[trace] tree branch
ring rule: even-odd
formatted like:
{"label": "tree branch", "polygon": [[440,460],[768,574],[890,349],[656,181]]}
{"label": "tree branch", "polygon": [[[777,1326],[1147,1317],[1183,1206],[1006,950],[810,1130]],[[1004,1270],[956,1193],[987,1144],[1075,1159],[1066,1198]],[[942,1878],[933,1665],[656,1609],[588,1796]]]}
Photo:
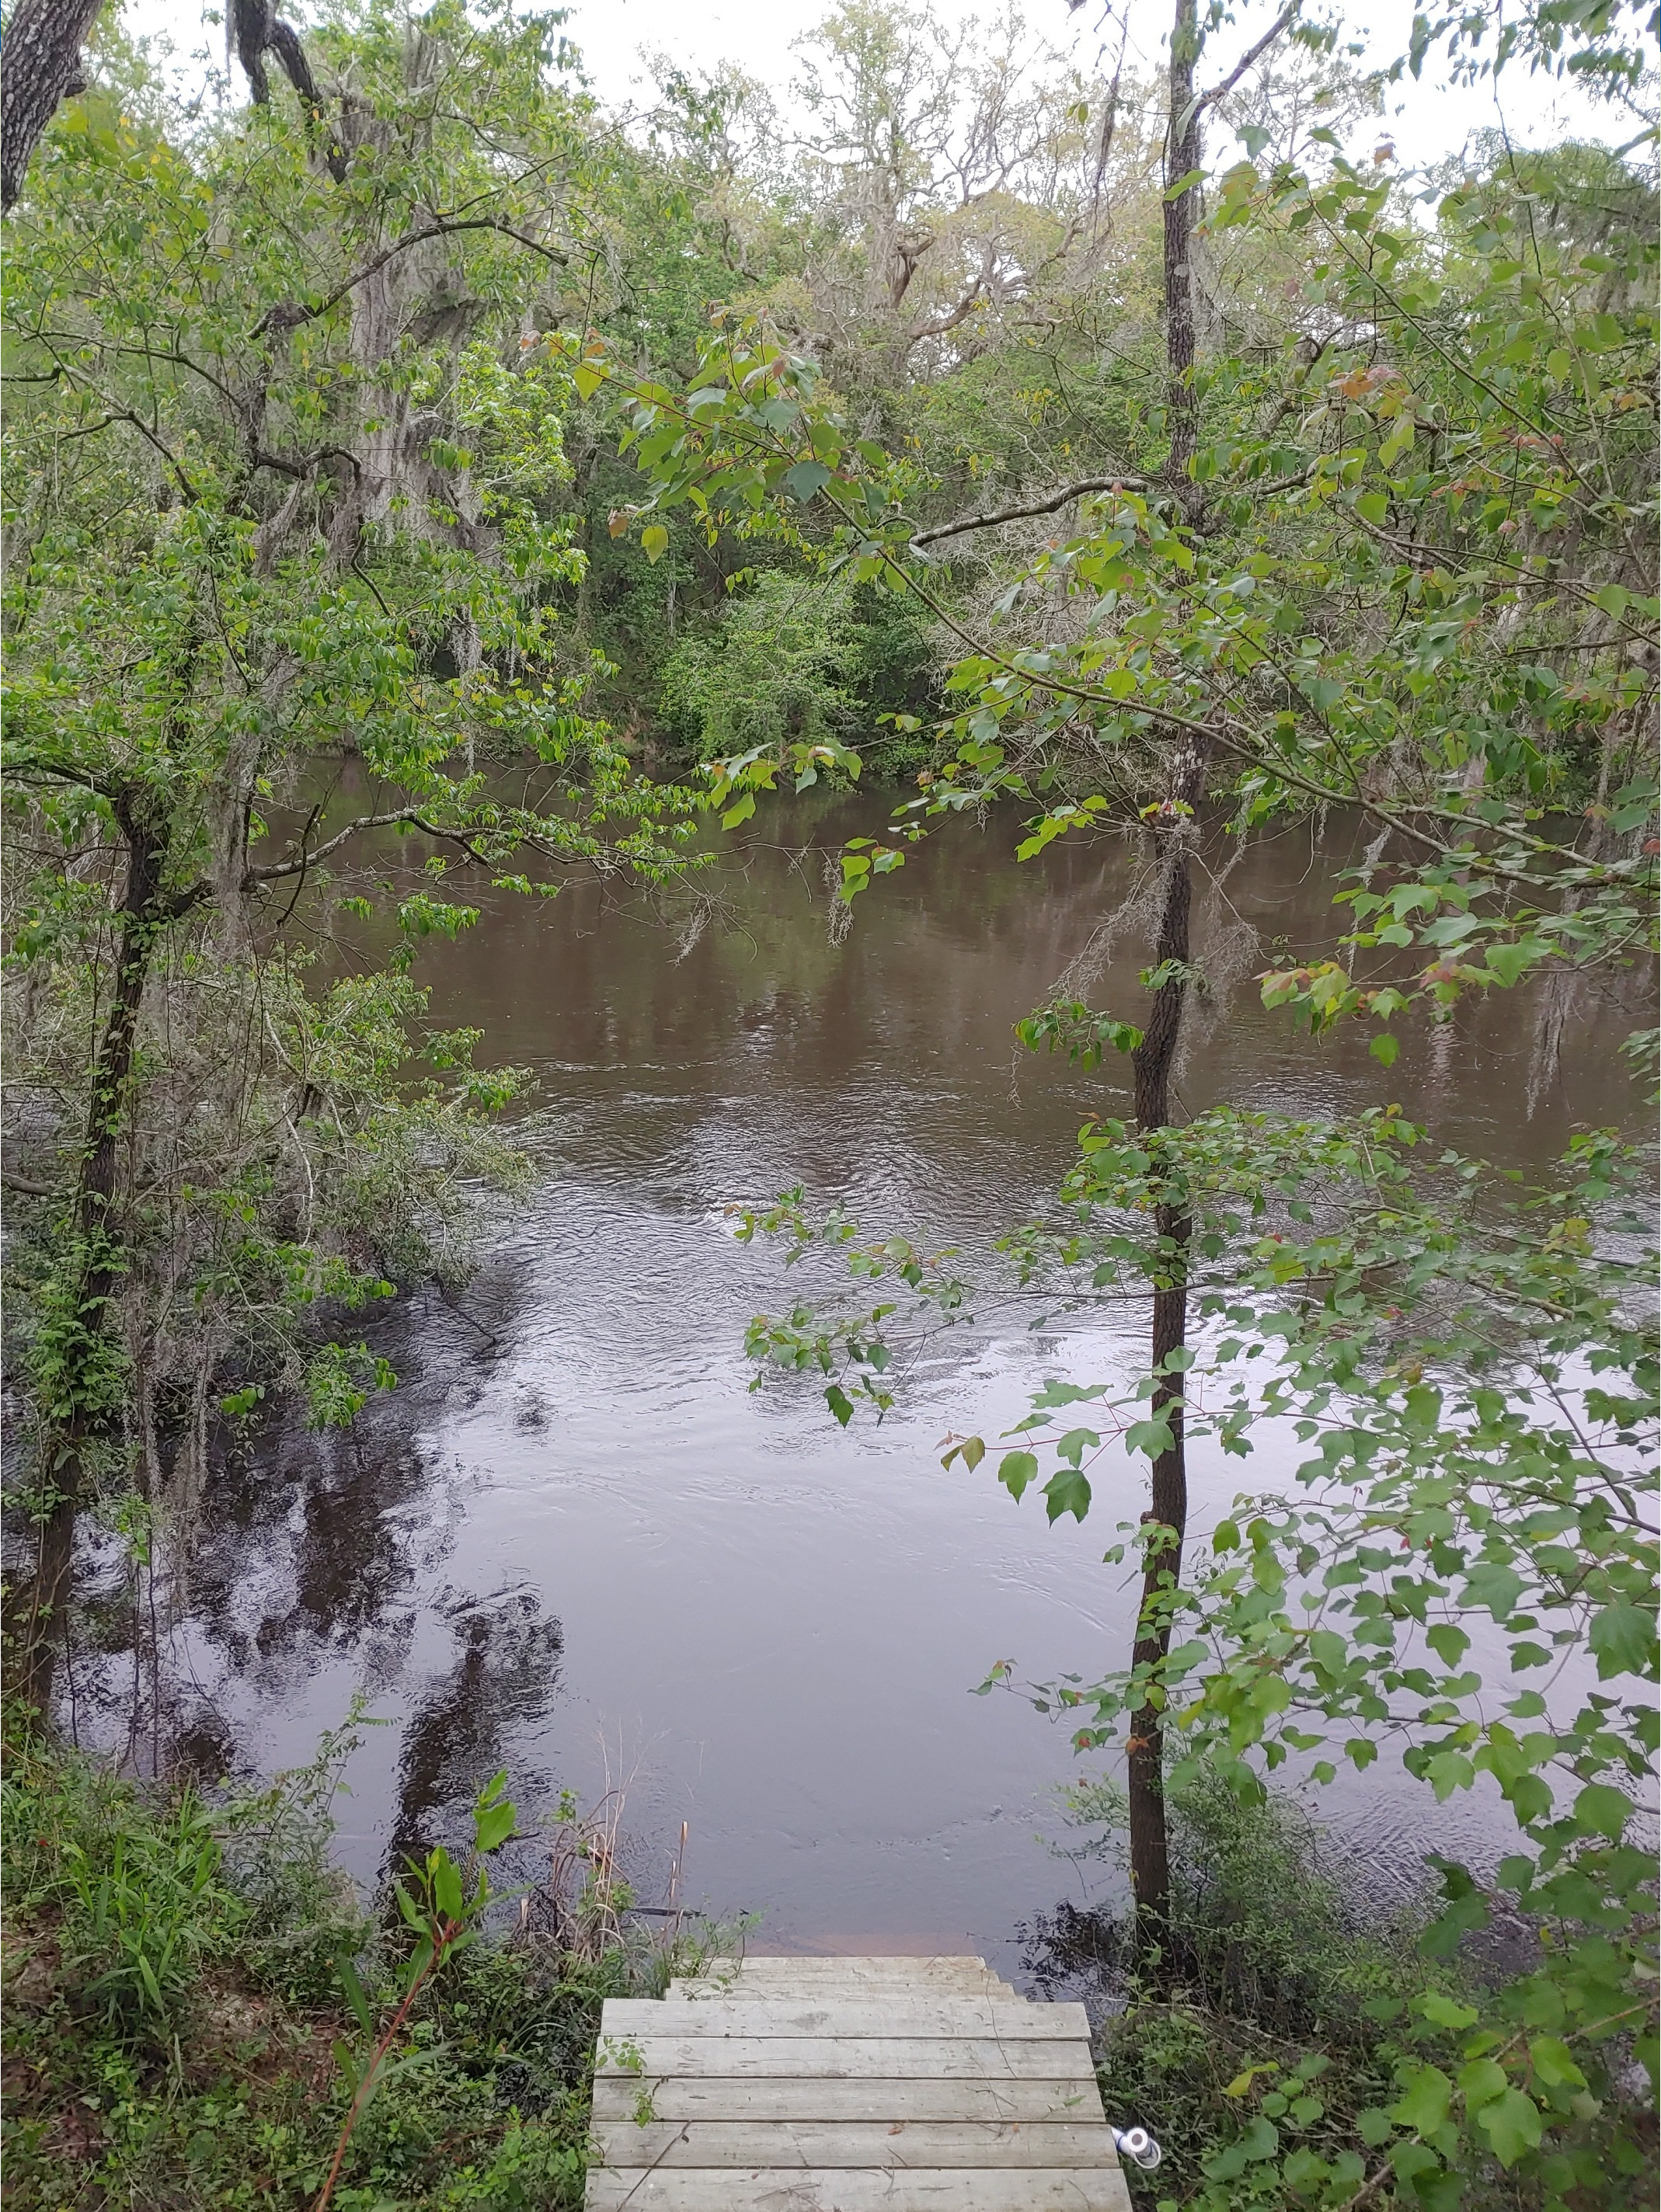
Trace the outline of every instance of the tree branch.
{"label": "tree branch", "polygon": [[21,1176],[8,1169],[0,1166],[0,1186],[30,1196],[48,1197],[57,1194],[54,1186]]}
{"label": "tree branch", "polygon": [[1196,118],[1226,95],[1253,65],[1256,63],[1291,23],[1299,11],[1301,0],[1292,0],[1266,33],[1245,54],[1226,79],[1197,98],[1189,118]]}
{"label": "tree branch", "polygon": [[1121,472],[1111,476],[1082,480],[1071,483],[1044,501],[969,517],[916,533],[910,543],[916,548],[946,538],[1055,512],[1080,495],[1119,489],[1147,489],[1150,480],[1142,476]]}
{"label": "tree branch", "polygon": [[250,340],[259,338],[273,327],[290,329],[324,314],[401,252],[428,240],[459,234],[483,230],[496,231],[559,266],[564,267],[569,257],[546,246],[496,218],[479,218],[459,222],[441,222],[405,235],[353,274],[318,305],[307,307],[293,301],[278,302],[265,313],[249,333]]}
{"label": "tree branch", "polygon": [[426,829],[429,826],[421,820],[419,809],[405,809],[360,817],[353,821],[319,846],[284,860],[252,867],[245,872],[242,880],[244,889],[260,884],[283,879],[313,866],[362,831],[407,822]]}

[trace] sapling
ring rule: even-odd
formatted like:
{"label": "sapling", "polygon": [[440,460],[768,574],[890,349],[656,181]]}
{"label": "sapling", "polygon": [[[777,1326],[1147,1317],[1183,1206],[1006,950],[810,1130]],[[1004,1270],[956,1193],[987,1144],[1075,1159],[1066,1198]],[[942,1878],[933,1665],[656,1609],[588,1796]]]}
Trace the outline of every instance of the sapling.
{"label": "sapling", "polygon": [[397,2000],[386,2027],[376,2034],[376,2016],[349,1954],[338,1960],[338,1978],[344,1996],[371,2048],[362,2068],[344,2039],[335,2045],[335,2056],[352,2091],[352,2099],[313,2212],[327,2212],[356,2128],[375,2093],[400,2070],[419,2061],[420,2053],[390,2056],[421,1991],[443,1964],[474,1942],[492,1893],[484,1859],[515,1832],[516,1808],[505,1795],[507,1777],[503,1769],[482,1789],[472,1808],[474,1835],[471,1872],[458,1868],[442,1845],[435,1846],[423,1861],[408,1860],[412,1883],[394,1882],[394,1894],[401,1917],[416,1936],[415,1948],[399,1969],[395,1984]]}

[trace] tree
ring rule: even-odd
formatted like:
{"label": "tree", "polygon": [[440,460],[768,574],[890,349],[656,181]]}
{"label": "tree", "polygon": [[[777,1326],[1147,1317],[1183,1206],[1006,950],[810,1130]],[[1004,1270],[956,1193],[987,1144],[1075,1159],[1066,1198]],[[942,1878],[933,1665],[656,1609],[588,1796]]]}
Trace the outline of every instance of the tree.
{"label": "tree", "polygon": [[0,211],[9,211],[20,195],[35,145],[63,100],[84,88],[86,79],[82,48],[102,8],[103,0],[20,0],[5,26],[5,68],[0,77]]}
{"label": "tree", "polygon": [[[85,90],[89,81],[82,50],[103,9],[103,0],[20,0],[5,26],[5,69],[0,78],[0,212],[9,212],[21,191],[35,146],[63,101]],[[263,56],[274,52],[312,119],[319,118],[323,105],[298,33],[265,0],[233,0],[231,35],[256,102],[264,103],[270,95]],[[338,182],[344,180],[340,149],[334,144],[328,155]]]}
{"label": "tree", "polygon": [[[239,1356],[301,1382],[307,1317],[390,1296],[394,1274],[441,1267],[465,1176],[510,1168],[479,1125],[513,1094],[514,1078],[472,1069],[472,1031],[428,1036],[431,1084],[408,1081],[424,998],[407,974],[423,938],[472,926],[479,911],[446,896],[450,874],[549,896],[573,872],[662,882],[679,872],[691,815],[684,793],[646,783],[581,703],[589,667],[560,653],[550,598],[581,568],[559,526],[568,373],[520,340],[547,270],[564,266],[560,184],[583,158],[578,114],[548,80],[547,32],[504,16],[488,32],[435,14],[413,46],[376,15],[346,33],[362,90],[342,124],[352,167],[344,188],[315,174],[301,127],[270,112],[235,121],[190,152],[119,121],[56,135],[10,237],[11,441],[5,793],[26,865],[11,870],[12,1114],[38,1170],[20,1179],[37,1212],[20,1261],[32,1291],[24,1327],[40,1559],[26,1616],[38,1665],[66,1601],[77,1515],[106,1473],[155,1480],[156,1401],[187,1382],[198,1465],[213,1375]],[[391,916],[392,955],[382,972],[306,990],[307,903],[358,854]],[[362,763],[371,799],[344,817],[310,764],[346,752]],[[423,877],[395,888],[374,840],[418,838]],[[355,1403],[350,1350],[331,1347],[314,1403]],[[489,772],[504,757],[533,764],[510,793]],[[486,113],[510,160],[482,153],[475,124]]]}
{"label": "tree", "polygon": [[[803,557],[916,594],[967,649],[948,682],[964,701],[890,842],[858,840],[842,863],[849,899],[896,867],[933,817],[1010,797],[1039,803],[1020,856],[1135,810],[1163,851],[1146,1026],[1074,1006],[1043,1010],[1032,1039],[1131,1054],[1140,1140],[1157,1166],[1190,968],[1186,841],[1214,761],[1235,833],[1310,803],[1360,805],[1380,833],[1353,903],[1349,956],[1420,948],[1418,976],[1325,960],[1268,975],[1264,995],[1314,1028],[1355,1016],[1382,1025],[1372,1049],[1387,1067],[1397,1048],[1387,1025],[1415,1005],[1441,1016],[1468,990],[1506,988],[1542,968],[1619,974],[1652,939],[1656,585],[1650,537],[1636,523],[1652,499],[1654,343],[1648,191],[1608,155],[1524,161],[1499,148],[1496,174],[1443,196],[1433,240],[1403,218],[1390,179],[1334,155],[1324,174],[1241,164],[1220,182],[1207,236],[1238,246],[1234,320],[1249,332],[1253,291],[1301,292],[1305,322],[1275,344],[1200,356],[1192,307],[1199,118],[1265,51],[1206,95],[1195,93],[1193,11],[1180,9],[1173,33],[1165,229],[1165,344],[1129,466],[1035,501],[921,527],[914,477],[850,431],[813,363],[756,326],[734,327],[711,346],[690,390],[637,385],[630,441],[651,489],[642,516],[688,501],[710,527],[764,514]],[[1153,1474],[1135,1679],[1148,1692],[1129,1735],[1133,1869],[1147,1942],[1155,1948],[1164,1897],[1161,1674],[1181,1574],[1189,1212],[1178,1188],[1153,1203],[1159,1265],[1153,1278],[1152,1420],[1141,1425]],[[999,602],[1015,637],[966,625],[924,550],[1077,502],[1078,530],[1019,565]],[[808,747],[757,746],[712,764],[715,800],[734,823],[783,772],[818,773]],[[605,380],[605,347],[591,340],[579,374]],[[1567,799],[1585,811],[1567,830],[1548,811]],[[1016,627],[1027,593],[1048,629]],[[1086,620],[1056,622],[1056,603],[1084,602]]]}

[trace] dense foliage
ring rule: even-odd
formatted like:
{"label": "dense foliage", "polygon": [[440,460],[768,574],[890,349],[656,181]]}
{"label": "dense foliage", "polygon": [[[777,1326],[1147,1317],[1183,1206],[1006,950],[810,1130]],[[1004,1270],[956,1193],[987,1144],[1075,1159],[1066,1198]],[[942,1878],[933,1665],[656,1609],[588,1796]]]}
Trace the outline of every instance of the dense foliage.
{"label": "dense foliage", "polygon": [[[439,1852],[405,1875],[405,1901],[417,1919],[430,1892],[451,1893],[472,1942],[449,1941],[440,1973],[423,1975],[421,1952],[377,1923],[330,1859],[331,1812],[344,1735],[313,1765],[253,1794],[226,1796],[141,1787],[80,1756],[13,1738],[3,1789],[3,1872],[9,1917],[5,2038],[8,2192],[22,2207],[130,2201],[192,2208],[316,2203],[339,2150],[332,2203],[348,2208],[393,2201],[446,2212],[515,2212],[581,2206],[595,2037],[605,1996],[660,1993],[671,1971],[695,1971],[709,1946],[624,1939],[591,1887],[562,1925],[551,1923],[545,1893],[511,1938],[478,1928],[478,1876]],[[486,1851],[500,1849],[511,1805],[478,1832]],[[396,2044],[383,2051],[381,2021],[398,2023]]]}

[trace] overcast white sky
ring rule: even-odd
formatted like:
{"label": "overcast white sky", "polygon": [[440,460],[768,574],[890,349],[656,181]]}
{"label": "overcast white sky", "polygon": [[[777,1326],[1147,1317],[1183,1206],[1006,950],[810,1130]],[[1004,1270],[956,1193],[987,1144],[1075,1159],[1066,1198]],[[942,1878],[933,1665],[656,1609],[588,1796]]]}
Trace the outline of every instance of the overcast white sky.
{"label": "overcast white sky", "polygon": [[[729,58],[783,94],[797,70],[792,45],[825,15],[830,0],[570,0],[566,31],[580,49],[593,90],[610,106],[641,103],[651,90],[642,53],[666,51],[683,66],[700,70]],[[1434,69],[1427,63],[1425,81],[1392,88],[1386,120],[1403,166],[1415,166],[1458,150],[1472,133],[1502,118],[1516,143],[1540,143],[1570,135],[1623,143],[1641,127],[1627,110],[1606,108],[1577,91],[1512,68],[1494,88],[1457,89],[1429,82]],[[205,0],[128,0],[125,16],[131,30],[166,34],[179,58],[204,46],[222,55],[223,33],[205,23]],[[1100,51],[1099,9],[1092,3],[1070,15],[1063,0],[1027,0],[1027,27],[1090,64]],[[1352,34],[1367,40],[1367,64],[1384,64],[1406,48],[1415,0],[1351,0]],[[1170,0],[1129,0],[1129,58],[1147,71],[1162,65]],[[1246,0],[1235,25],[1214,34],[1207,58],[1220,75],[1272,19],[1269,0]],[[977,13],[959,0],[936,0],[943,15]],[[305,0],[293,0],[303,21]],[[1213,145],[1213,161],[1226,149]]]}
{"label": "overcast white sky", "polygon": [[[726,58],[739,58],[748,73],[782,89],[796,72],[791,44],[825,16],[827,0],[709,0],[694,8],[682,0],[573,0],[566,30],[580,48],[597,92],[611,102],[642,97],[649,82],[638,58],[642,50],[666,49],[682,62],[706,66]],[[1402,162],[1416,164],[1457,150],[1469,134],[1498,120],[1493,88],[1467,91],[1409,81],[1390,94],[1388,119]],[[1538,143],[1573,134],[1623,143],[1640,126],[1627,117],[1513,68],[1501,78],[1505,118],[1514,141]],[[1099,9],[1089,4],[1070,15],[1062,0],[1027,0],[1028,29],[1089,63],[1100,52]],[[1347,11],[1356,20],[1349,35],[1367,40],[1366,66],[1386,64],[1406,49],[1415,0],[1372,0]],[[1163,67],[1165,38],[1171,14],[1169,0],[1129,0],[1129,58],[1148,71]],[[1258,0],[1238,9],[1238,23],[1215,34],[1208,52],[1220,76],[1273,19],[1270,0]],[[978,12],[940,0],[943,15]]]}

